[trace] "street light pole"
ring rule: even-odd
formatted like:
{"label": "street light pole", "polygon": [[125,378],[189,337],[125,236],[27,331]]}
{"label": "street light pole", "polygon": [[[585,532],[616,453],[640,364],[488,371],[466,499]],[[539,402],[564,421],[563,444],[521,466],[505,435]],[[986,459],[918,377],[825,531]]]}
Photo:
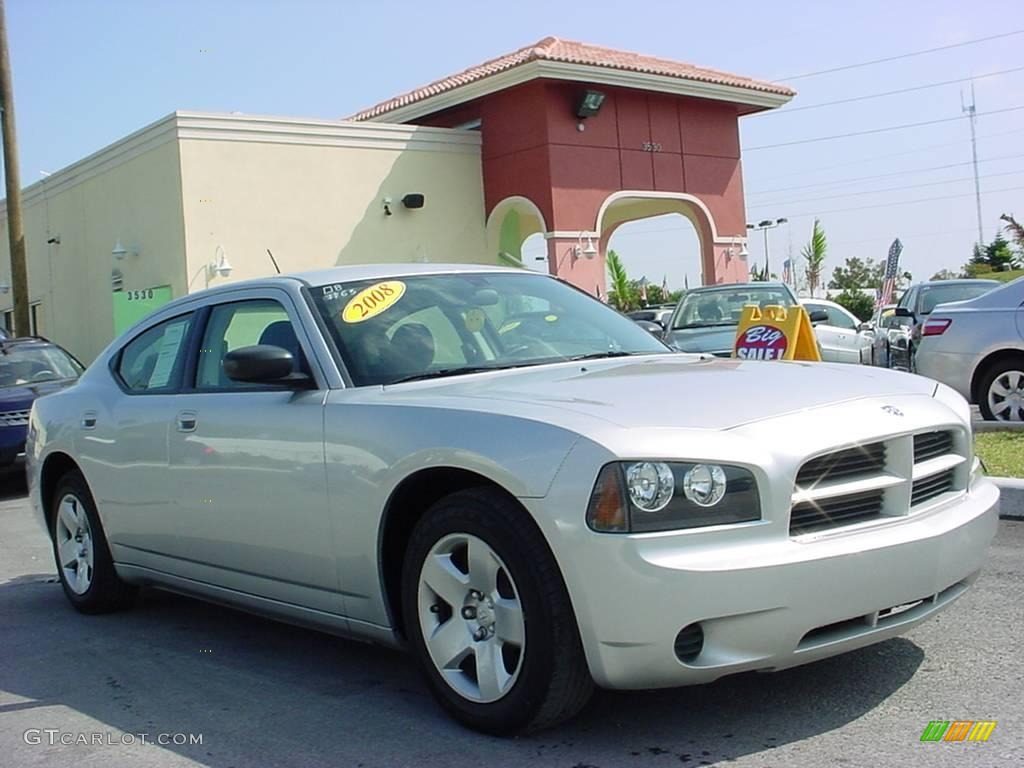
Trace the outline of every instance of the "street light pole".
{"label": "street light pole", "polygon": [[760,221],[756,225],[749,222],[746,226],[748,230],[759,230],[763,231],[764,237],[765,261],[765,275],[766,279],[770,279],[770,262],[769,251],[768,230],[779,226],[783,224],[788,223],[788,219],[783,217],[774,220],[768,219]]}
{"label": "street light pole", "polygon": [[14,333],[19,336],[28,336],[30,332],[25,244],[21,206],[21,190],[18,164],[13,93],[5,15],[4,0],[0,0],[0,123],[3,135],[3,152],[6,186],[6,204],[8,223],[13,301],[14,305]]}

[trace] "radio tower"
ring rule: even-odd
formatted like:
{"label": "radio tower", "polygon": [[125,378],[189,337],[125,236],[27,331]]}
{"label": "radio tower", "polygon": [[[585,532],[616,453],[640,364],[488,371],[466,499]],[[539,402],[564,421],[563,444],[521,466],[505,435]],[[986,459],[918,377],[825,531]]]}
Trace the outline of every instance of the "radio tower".
{"label": "radio tower", "polygon": [[961,100],[962,112],[968,115],[971,132],[972,158],[973,163],[978,232],[978,246],[983,247],[984,243],[982,210],[977,155],[976,128],[976,109],[974,87],[972,82],[971,87],[971,101],[969,105],[964,103],[963,91],[961,91]]}

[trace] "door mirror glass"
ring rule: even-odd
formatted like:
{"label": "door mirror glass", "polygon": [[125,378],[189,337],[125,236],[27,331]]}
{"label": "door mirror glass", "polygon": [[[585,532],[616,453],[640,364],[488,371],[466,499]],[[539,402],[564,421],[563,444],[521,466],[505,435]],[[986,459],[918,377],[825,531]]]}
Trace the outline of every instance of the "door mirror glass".
{"label": "door mirror glass", "polygon": [[[292,376],[294,365],[294,359],[291,353],[283,348],[271,345],[253,345],[240,348],[227,353],[224,358],[223,369],[228,378],[234,381],[249,383],[285,383],[296,379]],[[296,374],[304,380],[309,378],[301,374]]]}
{"label": "door mirror glass", "polygon": [[809,312],[809,317],[812,324],[822,323],[828,321],[828,313],[823,310],[816,310]]}
{"label": "door mirror glass", "polygon": [[906,307],[896,307],[893,314],[897,317],[912,318],[914,317],[914,313],[910,309]]}

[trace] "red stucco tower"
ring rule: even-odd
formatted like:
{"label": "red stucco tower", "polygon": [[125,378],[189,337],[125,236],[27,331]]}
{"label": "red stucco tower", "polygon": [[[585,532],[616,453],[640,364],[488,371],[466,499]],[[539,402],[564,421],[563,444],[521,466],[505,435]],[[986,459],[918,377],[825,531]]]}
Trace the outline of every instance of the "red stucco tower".
{"label": "red stucco tower", "polygon": [[781,106],[795,94],[786,87],[700,67],[548,37],[544,40],[362,111],[350,119],[474,129],[482,131],[482,162],[488,247],[512,260],[519,258],[523,240],[540,231],[548,242],[549,270],[592,293],[605,291],[604,252],[611,233],[625,222],[671,212],[681,213],[693,223],[700,237],[703,283],[746,281],[748,276],[747,260],[739,255],[746,238],[738,122],[740,116]]}

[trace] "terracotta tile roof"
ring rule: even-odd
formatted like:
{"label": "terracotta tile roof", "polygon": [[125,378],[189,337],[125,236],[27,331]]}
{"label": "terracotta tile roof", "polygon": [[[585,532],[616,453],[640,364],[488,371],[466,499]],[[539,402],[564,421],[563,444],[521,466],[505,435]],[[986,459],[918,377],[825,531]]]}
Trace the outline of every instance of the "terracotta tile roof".
{"label": "terracotta tile roof", "polygon": [[545,61],[585,65],[632,72],[657,75],[746,89],[784,96],[792,96],[796,93],[785,86],[732,74],[709,68],[552,37],[547,37],[538,42],[398,96],[356,113],[349,120],[368,120],[409,105],[458,88],[533,61]]}

